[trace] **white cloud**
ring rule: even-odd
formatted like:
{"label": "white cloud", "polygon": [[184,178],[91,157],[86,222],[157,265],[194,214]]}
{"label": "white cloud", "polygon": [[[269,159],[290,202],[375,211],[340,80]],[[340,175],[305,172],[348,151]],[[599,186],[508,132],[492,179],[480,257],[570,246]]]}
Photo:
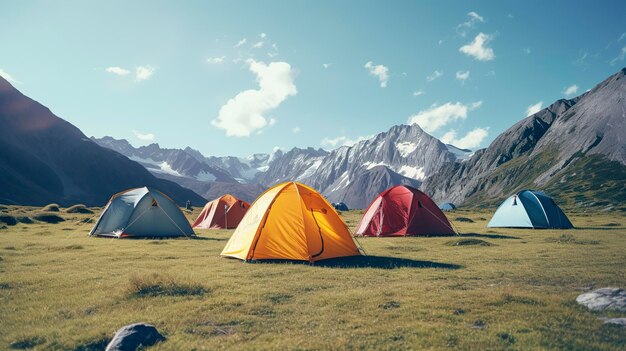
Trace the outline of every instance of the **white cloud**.
{"label": "white cloud", "polygon": [[220,64],[224,63],[226,57],[224,56],[220,56],[222,57],[213,57],[206,59],[207,63],[212,64]]}
{"label": "white cloud", "polygon": [[478,101],[467,105],[459,102],[454,103],[448,102],[440,106],[433,104],[429,109],[420,111],[415,115],[408,117],[408,124],[417,124],[428,133],[431,133],[454,121],[467,118],[468,112],[478,108],[482,105],[482,101]]}
{"label": "white cloud", "polygon": [[376,76],[379,80],[380,82],[380,86],[384,89],[387,85],[389,77],[388,72],[388,67],[387,67],[383,65],[374,65],[372,61],[368,61],[364,66],[364,68],[365,68],[369,71],[370,75]]}
{"label": "white cloud", "polygon": [[443,38],[442,40],[441,38],[438,42],[438,46],[441,46],[444,42]]}
{"label": "white cloud", "polygon": [[412,93],[412,97],[413,96],[415,97],[420,96],[424,94],[424,92],[420,90],[419,91],[415,91]]}
{"label": "white cloud", "polygon": [[463,83],[470,78],[470,72],[469,70],[467,71],[457,71],[456,74],[456,79],[462,81]]}
{"label": "white cloud", "polygon": [[247,38],[243,38],[234,46],[236,47],[240,47],[247,43]]}
{"label": "white cloud", "polygon": [[130,72],[130,70],[125,69],[121,67],[115,66],[105,68],[106,72],[112,73],[120,76],[124,76],[129,74]]}
{"label": "white cloud", "polygon": [[457,33],[458,34],[462,37],[465,37],[467,35],[467,31],[475,26],[476,23],[484,23],[485,19],[474,11],[472,11],[467,14],[468,18],[469,17],[467,21],[462,23],[458,25],[456,29]]}
{"label": "white cloud", "polygon": [[529,48],[525,48],[524,51],[524,53],[528,55],[531,54],[531,49]]}
{"label": "white cloud", "polygon": [[514,18],[514,15],[510,13],[507,15],[507,18],[511,18],[510,19]]}
{"label": "white cloud", "polygon": [[266,33],[261,33],[260,32],[259,37],[263,39],[264,38],[266,37]]}
{"label": "white cloud", "polygon": [[141,140],[142,141],[154,141],[155,139],[155,134],[151,133],[142,133],[135,130],[133,130],[133,132],[137,139]]}
{"label": "white cloud", "polygon": [[295,134],[299,133],[301,130],[301,128],[297,126],[293,128],[292,129],[292,133]]}
{"label": "white cloud", "polygon": [[264,44],[264,41],[259,41],[253,45],[253,48],[262,48]]}
{"label": "white cloud", "polygon": [[618,40],[618,42],[621,41],[626,38],[626,32],[625,32],[621,34]]}
{"label": "white cloud", "polygon": [[4,78],[6,80],[13,85],[17,84],[21,84],[23,82],[21,82],[7,72],[2,69],[0,69],[0,77]]}
{"label": "white cloud", "polygon": [[491,71],[488,71],[486,75],[489,76],[495,76],[496,74],[497,73],[493,70],[489,70]]}
{"label": "white cloud", "polygon": [[443,71],[435,70],[432,74],[426,77],[426,80],[429,82],[431,82],[439,78],[443,75]]}
{"label": "white cloud", "polygon": [[615,65],[618,61],[623,61],[626,56],[626,46],[623,46],[621,50],[619,55],[610,62],[611,65]]}
{"label": "white cloud", "polygon": [[270,118],[268,123],[268,127],[269,125],[270,127],[276,124],[277,122],[278,121],[274,118]]}
{"label": "white cloud", "polygon": [[217,118],[210,123],[214,126],[225,130],[228,136],[249,136],[253,132],[273,123],[271,118],[268,122],[263,114],[276,108],[289,97],[297,94],[297,90],[293,80],[293,70],[287,62],[273,62],[267,64],[248,59],[249,70],[254,73],[259,84],[259,90],[250,89],[240,92],[221,107]]}
{"label": "white cloud", "polygon": [[325,137],[321,142],[322,146],[332,147],[343,146],[351,146],[358,142],[369,139],[373,137],[373,134],[368,136],[360,136],[355,139],[351,139],[345,136],[341,136],[334,138]]}
{"label": "white cloud", "polygon": [[526,111],[526,116],[530,116],[538,112],[542,109],[543,101],[540,101],[536,103],[529,106],[528,107]]}
{"label": "white cloud", "polygon": [[486,61],[493,60],[495,57],[494,50],[486,45],[494,38],[490,35],[488,35],[481,32],[475,38],[472,42],[468,44],[461,47],[459,51],[480,61]]}
{"label": "white cloud", "polygon": [[330,63],[324,63],[323,62],[322,67],[326,69],[331,67],[332,64]]}
{"label": "white cloud", "polygon": [[563,94],[568,97],[573,95],[577,93],[579,88],[578,86],[574,84],[564,89]]}
{"label": "white cloud", "polygon": [[139,66],[136,68],[135,77],[137,81],[141,81],[149,79],[154,74],[155,68],[149,65],[145,65],[147,66]]}
{"label": "white cloud", "polygon": [[454,145],[454,146],[465,149],[473,149],[479,147],[488,135],[488,128],[475,128],[459,139],[457,139],[457,134],[456,130],[451,130],[442,136],[440,140],[445,143]]}
{"label": "white cloud", "polygon": [[573,61],[573,64],[579,66],[585,65],[588,54],[587,52],[580,52],[580,54],[578,58]]}

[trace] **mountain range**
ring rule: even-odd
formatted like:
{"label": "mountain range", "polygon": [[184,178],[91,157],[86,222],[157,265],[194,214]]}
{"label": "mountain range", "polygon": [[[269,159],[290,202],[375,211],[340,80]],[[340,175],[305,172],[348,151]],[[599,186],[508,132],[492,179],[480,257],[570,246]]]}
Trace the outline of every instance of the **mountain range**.
{"label": "mountain range", "polygon": [[[473,206],[493,206],[511,193],[523,188],[544,189],[557,199],[571,206],[626,209],[622,204],[626,199],[626,102],[623,95],[626,90],[626,69],[622,69],[589,91],[573,99],[561,99],[544,109],[520,121],[498,136],[487,148],[475,151],[460,149],[444,143],[425,132],[417,125],[397,125],[368,139],[329,151],[312,148],[294,148],[288,151],[276,150],[266,154],[255,154],[248,157],[225,157],[207,156],[190,147],[179,149],[161,148],[157,143],[135,148],[127,141],[108,137],[87,139],[79,130],[50,113],[47,109],[22,95],[5,82],[0,82],[0,118],[18,121],[31,118],[29,110],[19,110],[10,106],[22,106],[24,98],[32,105],[47,111],[46,118],[58,118],[55,123],[64,124],[60,131],[73,128],[73,138],[88,145],[94,161],[90,163],[73,158],[64,161],[87,174],[100,172],[103,163],[95,161],[101,157],[120,159],[143,179],[148,179],[175,192],[185,191],[180,187],[187,188],[209,200],[227,192],[252,202],[267,187],[283,181],[300,181],[316,188],[332,202],[346,202],[351,208],[363,208],[380,192],[393,185],[406,184],[421,188],[438,202],[444,201]],[[56,171],[65,154],[54,156],[51,169],[65,186],[52,185],[56,192],[51,195],[41,191],[24,191],[21,197],[7,197],[0,191],[0,200],[27,203],[43,198],[40,202],[48,202],[62,194],[67,201],[89,195],[73,192],[72,180],[68,183],[66,173]],[[54,154],[54,149],[27,150],[30,154],[7,152],[24,158],[2,160],[0,166],[10,170],[9,174],[29,174],[31,159],[41,160],[42,156],[36,153]],[[0,182],[16,186],[26,184],[22,180],[0,176]],[[102,179],[102,193],[119,186],[120,179],[117,174],[112,186]],[[14,138],[9,147],[27,149]],[[29,129],[29,138],[37,138],[38,131]],[[176,194],[177,198],[191,197],[190,193]],[[47,170],[35,175],[45,177]],[[8,133],[19,126],[9,126]],[[203,201],[196,194],[193,201]],[[56,129],[47,128],[54,135]],[[172,182],[181,186],[174,189]],[[2,142],[12,141],[3,137]]]}
{"label": "mountain range", "polygon": [[204,203],[204,199],[195,193],[173,182],[155,177],[142,166],[119,153],[100,146],[88,138],[77,128],[68,122],[56,116],[46,107],[23,95],[4,79],[0,77],[0,159],[0,203],[12,204],[43,205],[54,202],[64,205],[80,203],[103,206],[113,194],[129,188],[144,186],[155,187],[169,195],[180,204],[184,204],[187,200],[199,205]]}

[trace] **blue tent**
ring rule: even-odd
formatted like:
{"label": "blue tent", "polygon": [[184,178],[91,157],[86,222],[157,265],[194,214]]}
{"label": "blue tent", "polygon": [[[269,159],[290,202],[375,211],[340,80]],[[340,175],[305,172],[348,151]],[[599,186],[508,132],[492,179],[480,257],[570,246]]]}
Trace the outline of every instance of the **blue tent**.
{"label": "blue tent", "polygon": [[454,204],[447,202],[439,205],[439,208],[443,211],[452,211],[456,209],[456,207]]}
{"label": "blue tent", "polygon": [[564,229],[573,228],[572,224],[553,199],[541,191],[524,190],[508,198],[501,204],[488,224],[488,227],[534,228],[553,228]]}
{"label": "blue tent", "polygon": [[334,203],[332,204],[335,209],[339,211],[348,211],[349,209],[347,205],[343,202],[338,202],[340,203]]}

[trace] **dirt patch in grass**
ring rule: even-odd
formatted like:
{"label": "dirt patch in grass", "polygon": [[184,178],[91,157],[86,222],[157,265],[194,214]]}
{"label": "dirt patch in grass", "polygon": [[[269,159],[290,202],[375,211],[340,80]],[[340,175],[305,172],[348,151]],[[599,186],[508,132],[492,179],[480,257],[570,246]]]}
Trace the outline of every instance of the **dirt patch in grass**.
{"label": "dirt patch in grass", "polygon": [[293,296],[289,294],[270,294],[266,296],[267,299],[274,304],[279,304],[283,302],[285,302],[291,299]]}
{"label": "dirt patch in grass", "polygon": [[471,219],[467,217],[458,217],[454,219],[455,221],[460,222],[470,223],[474,223],[474,220]]}
{"label": "dirt patch in grass", "polygon": [[16,218],[14,216],[10,215],[0,215],[0,222],[1,222],[7,225],[12,226],[16,225],[18,222]]}
{"label": "dirt patch in grass", "polygon": [[145,297],[168,296],[201,296],[209,292],[209,289],[200,284],[180,280],[170,275],[160,274],[155,273],[147,276],[132,275],[130,279],[127,288],[127,295],[130,297]]}
{"label": "dirt patch in grass", "polygon": [[512,295],[507,293],[502,295],[501,299],[491,304],[491,305],[496,306],[501,306],[509,304],[521,304],[525,305],[544,306],[545,304],[538,300],[529,297]]}
{"label": "dirt patch in grass", "polygon": [[47,205],[42,208],[42,211],[47,212],[59,212],[60,210],[59,205],[54,203],[52,204]]}
{"label": "dirt patch in grass", "polygon": [[65,219],[64,219],[58,215],[51,213],[41,212],[43,213],[38,213],[33,216],[32,218],[38,221],[45,222],[45,223],[54,224],[59,223],[65,221]]}
{"label": "dirt patch in grass", "polygon": [[480,239],[459,239],[457,240],[447,241],[445,245],[450,246],[493,246],[494,244],[488,242]]}
{"label": "dirt patch in grass", "polygon": [[48,249],[54,251],[71,250],[80,250],[85,248],[81,245],[75,244],[73,244],[71,245],[59,247],[52,247]]}
{"label": "dirt patch in grass", "polygon": [[400,308],[400,303],[396,301],[388,301],[388,302],[381,304],[378,307],[385,310]]}
{"label": "dirt patch in grass", "polygon": [[547,242],[561,244],[568,244],[589,245],[596,245],[600,243],[600,241],[596,240],[583,239],[579,239],[575,237],[571,234],[563,234],[558,237],[554,238],[546,238],[545,241]]}
{"label": "dirt patch in grass", "polygon": [[42,344],[46,342],[45,338],[37,336],[33,336],[29,337],[24,337],[10,343],[9,346],[12,349],[30,349]]}
{"label": "dirt patch in grass", "polygon": [[92,214],[95,213],[84,205],[82,204],[76,204],[78,205],[74,205],[66,209],[66,212],[69,213]]}
{"label": "dirt patch in grass", "polygon": [[103,336],[103,337],[92,340],[90,340],[78,345],[74,348],[71,350],[76,351],[98,351],[105,350],[106,347],[111,340],[109,337],[107,337]]}

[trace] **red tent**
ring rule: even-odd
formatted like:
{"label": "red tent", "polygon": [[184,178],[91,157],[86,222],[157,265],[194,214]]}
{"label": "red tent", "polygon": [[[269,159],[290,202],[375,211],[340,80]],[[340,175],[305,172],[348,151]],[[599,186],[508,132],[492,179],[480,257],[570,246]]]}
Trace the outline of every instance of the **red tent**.
{"label": "red tent", "polygon": [[426,194],[410,186],[399,185],[383,191],[369,206],[357,226],[356,235],[369,236],[417,236],[440,235],[455,235],[454,230],[444,214],[438,207]]}
{"label": "red tent", "polygon": [[250,204],[229,194],[227,194],[207,203],[193,225],[192,228],[215,229],[229,229],[236,228],[247,211],[250,206]]}

